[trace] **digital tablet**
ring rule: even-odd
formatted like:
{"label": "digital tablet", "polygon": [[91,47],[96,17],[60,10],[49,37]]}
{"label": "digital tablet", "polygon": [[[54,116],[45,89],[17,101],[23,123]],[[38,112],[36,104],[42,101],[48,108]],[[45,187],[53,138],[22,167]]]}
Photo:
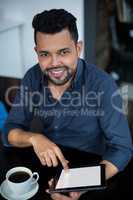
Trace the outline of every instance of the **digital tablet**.
{"label": "digital tablet", "polygon": [[101,164],[102,165],[88,166],[90,167],[72,168],[68,169],[68,171],[66,171],[62,170],[54,179],[51,187],[49,190],[50,193],[60,192],[59,193],[78,191],[86,191],[91,190],[104,189],[106,188],[105,169],[105,165]]}

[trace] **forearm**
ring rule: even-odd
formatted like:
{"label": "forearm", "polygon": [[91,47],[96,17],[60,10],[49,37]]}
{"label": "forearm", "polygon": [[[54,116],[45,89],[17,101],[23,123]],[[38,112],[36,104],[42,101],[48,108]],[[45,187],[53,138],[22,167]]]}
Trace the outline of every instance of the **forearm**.
{"label": "forearm", "polygon": [[108,179],[117,174],[119,170],[118,169],[115,165],[110,162],[106,160],[103,160],[99,163],[101,164],[105,164],[105,167],[106,179]]}
{"label": "forearm", "polygon": [[30,143],[30,138],[34,136],[35,134],[36,136],[36,133],[23,131],[22,129],[13,129],[9,132],[8,136],[8,140],[10,144],[14,146],[23,148],[24,147],[28,147],[32,146],[31,141]]}

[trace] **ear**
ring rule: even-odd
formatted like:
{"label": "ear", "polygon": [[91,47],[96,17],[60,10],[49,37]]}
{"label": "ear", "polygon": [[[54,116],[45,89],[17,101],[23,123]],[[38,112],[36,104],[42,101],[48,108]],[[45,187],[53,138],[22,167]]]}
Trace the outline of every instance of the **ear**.
{"label": "ear", "polygon": [[77,51],[78,57],[80,57],[83,46],[83,42],[82,41],[78,41],[77,44]]}
{"label": "ear", "polygon": [[34,49],[37,54],[37,47],[35,45]]}

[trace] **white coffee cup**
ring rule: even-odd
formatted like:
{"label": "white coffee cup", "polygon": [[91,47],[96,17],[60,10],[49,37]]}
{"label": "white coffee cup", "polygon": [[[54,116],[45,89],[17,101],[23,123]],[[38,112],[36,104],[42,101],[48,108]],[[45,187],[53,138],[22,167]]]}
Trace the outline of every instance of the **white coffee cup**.
{"label": "white coffee cup", "polygon": [[[10,169],[6,174],[6,179],[8,186],[10,189],[14,194],[19,195],[29,192],[32,188],[33,186],[34,188],[34,184],[37,183],[37,182],[39,178],[39,174],[37,172],[33,172],[29,169],[25,167],[17,167]],[[27,175],[27,179],[22,181],[21,183],[21,180],[16,182],[12,180],[11,179],[11,175],[13,175],[13,176],[18,173],[26,173]]]}

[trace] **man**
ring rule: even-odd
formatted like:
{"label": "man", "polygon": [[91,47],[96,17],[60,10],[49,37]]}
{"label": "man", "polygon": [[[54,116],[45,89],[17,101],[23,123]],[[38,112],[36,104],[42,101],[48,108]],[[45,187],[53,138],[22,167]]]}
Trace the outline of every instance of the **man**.
{"label": "man", "polygon": [[[32,146],[42,165],[47,165],[48,167],[57,166],[60,161],[64,169],[68,168],[68,161],[63,154],[60,148],[60,145],[102,155],[101,163],[106,164],[106,177],[107,179],[113,176],[119,171],[123,170],[131,158],[132,154],[132,146],[130,134],[126,119],[121,110],[122,102],[120,95],[116,93],[117,88],[110,76],[93,65],[89,65],[83,60],[79,58],[82,48],[82,42],[78,40],[78,33],[76,25],[76,18],[68,12],[62,9],[54,9],[37,14],[34,18],[33,22],[35,45],[35,50],[37,54],[39,63],[30,69],[26,74],[22,82],[21,90],[17,94],[14,105],[6,124],[4,135],[4,141],[6,145],[11,145],[22,148]],[[43,122],[43,132],[36,134],[29,131],[30,122],[37,114]],[[60,194],[51,195],[53,199],[64,199],[72,200],[79,199],[80,193],[70,193],[70,197],[66,197]],[[26,98],[28,92],[28,98]]]}

